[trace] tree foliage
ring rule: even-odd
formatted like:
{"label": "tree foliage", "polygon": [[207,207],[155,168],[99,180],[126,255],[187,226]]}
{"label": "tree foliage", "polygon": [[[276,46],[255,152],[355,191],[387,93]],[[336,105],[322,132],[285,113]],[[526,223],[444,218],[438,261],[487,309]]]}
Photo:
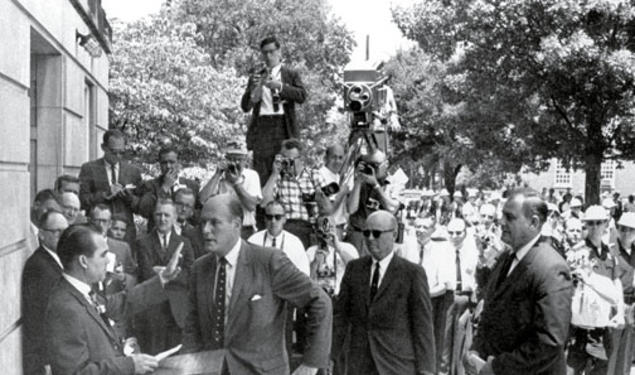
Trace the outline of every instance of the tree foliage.
{"label": "tree foliage", "polygon": [[635,5],[629,0],[529,0],[427,0],[410,7],[393,9],[393,17],[406,35],[417,42],[424,51],[445,62],[454,81],[453,92],[469,109],[466,113],[473,129],[470,139],[479,144],[478,137],[496,136],[497,152],[513,145],[517,159],[537,168],[546,166],[550,158],[557,157],[567,165],[585,168],[587,201],[597,203],[600,178],[600,163],[607,158],[635,159],[635,54]]}

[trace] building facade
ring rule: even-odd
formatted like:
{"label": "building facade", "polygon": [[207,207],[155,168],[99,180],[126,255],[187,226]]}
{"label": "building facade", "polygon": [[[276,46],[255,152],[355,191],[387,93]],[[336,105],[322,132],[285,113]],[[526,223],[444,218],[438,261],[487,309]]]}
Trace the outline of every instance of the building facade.
{"label": "building facade", "polygon": [[0,197],[2,208],[0,218],[0,273],[2,280],[0,300],[4,302],[0,312],[0,368],[5,375],[22,374],[21,329],[20,325],[21,307],[20,301],[22,268],[25,261],[34,250],[28,247],[30,204],[36,192],[45,188],[52,188],[56,176],[65,173],[76,175],[82,163],[98,156],[101,136],[108,126],[108,56],[112,33],[99,0],[0,0]]}

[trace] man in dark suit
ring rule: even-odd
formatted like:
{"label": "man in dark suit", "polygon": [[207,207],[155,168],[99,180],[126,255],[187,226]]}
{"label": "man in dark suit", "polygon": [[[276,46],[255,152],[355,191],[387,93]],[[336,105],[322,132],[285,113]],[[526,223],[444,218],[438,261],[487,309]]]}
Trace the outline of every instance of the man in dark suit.
{"label": "man in dark suit", "polygon": [[61,234],[68,226],[67,221],[62,213],[55,211],[48,211],[43,214],[39,226],[39,247],[28,259],[24,267],[22,286],[23,357],[23,367],[25,375],[44,374],[44,367],[46,363],[45,343],[43,335],[44,328],[43,323],[46,308],[51,289],[62,276],[62,265],[56,252],[58,240]]}
{"label": "man in dark suit", "polygon": [[366,245],[371,255],[349,262],[341,282],[340,293],[335,303],[334,314],[333,353],[337,368],[350,375],[392,374],[397,375],[422,374],[433,375],[436,371],[435,347],[432,323],[432,310],[426,274],[423,268],[394,254],[394,241],[397,235],[397,223],[395,217],[387,211],[380,210],[369,215],[365,224]]}
{"label": "man in dark suit", "polygon": [[84,225],[71,226],[63,232],[58,243],[58,254],[64,269],[64,274],[52,291],[47,308],[43,334],[47,341],[47,351],[53,375],[80,374],[120,374],[124,375],[141,374],[154,370],[158,365],[156,358],[145,354],[134,354],[124,357],[122,345],[109,323],[108,319],[118,320],[127,310],[138,311],[166,299],[162,286],[176,278],[180,270],[177,265],[180,254],[176,253],[167,266],[157,270],[158,276],[153,278],[129,291],[99,299],[92,291],[91,286],[104,280],[106,273],[108,247],[105,238],[93,229]]}
{"label": "man in dark suit", "polygon": [[196,261],[191,272],[189,311],[184,332],[184,352],[224,349],[223,374],[243,375],[269,374],[278,375],[289,374],[289,365],[284,341],[286,303],[290,303],[299,308],[303,308],[307,315],[306,334],[307,344],[301,364],[293,374],[315,374],[318,368],[328,367],[330,349],[332,316],[330,300],[322,290],[288,260],[283,252],[250,244],[240,239],[243,213],[240,201],[228,195],[218,195],[209,199],[202,208],[201,221],[206,248],[210,253]]}
{"label": "man in dark suit", "polygon": [[183,236],[189,240],[192,247],[195,260],[207,254],[208,253],[205,246],[201,225],[198,225],[190,228],[186,228],[182,233]]}
{"label": "man in dark suit", "polygon": [[253,72],[241,101],[241,107],[244,112],[252,111],[252,118],[248,128],[246,138],[247,148],[253,151],[253,165],[263,183],[268,180],[275,155],[279,152],[281,142],[286,139],[299,137],[299,133],[296,121],[295,105],[304,103],[306,99],[306,91],[297,72],[281,64],[282,57],[280,47],[280,42],[274,37],[268,37],[261,41],[260,48],[266,66],[258,71]]}
{"label": "man in dark suit", "polygon": [[[126,162],[122,158],[125,151],[125,137],[119,130],[109,130],[104,133],[101,147],[105,157],[85,163],[81,167],[79,175],[80,183],[80,198],[83,209],[87,212],[95,205],[99,203],[110,204],[113,215],[123,213],[128,219],[129,223],[133,224],[133,212],[137,212],[138,208],[139,198],[136,193],[142,182],[140,169]],[[135,225],[129,225],[126,235],[126,241],[130,243],[134,240],[136,234]]]}
{"label": "man in dark suit", "polygon": [[173,202],[169,200],[159,200],[156,204],[154,215],[156,225],[154,230],[137,240],[135,246],[139,267],[139,281],[142,282],[154,276],[153,266],[165,266],[173,254],[181,247],[183,258],[181,264],[183,270],[178,280],[175,280],[167,291],[169,300],[142,313],[136,319],[135,328],[140,345],[145,351],[151,354],[157,354],[178,345],[182,340],[182,330],[187,312],[188,295],[187,290],[189,271],[194,259],[193,253],[189,240],[176,234],[173,228],[176,218],[176,210]]}
{"label": "man in dark suit", "polygon": [[571,316],[572,283],[568,265],[552,246],[550,241],[543,241],[540,234],[548,213],[547,205],[535,191],[521,190],[511,193],[503,208],[502,229],[502,240],[512,249],[502,254],[494,268],[485,291],[483,309],[472,348],[464,360],[467,370],[472,373],[483,364],[479,374],[485,375],[492,374],[523,374],[560,375],[566,373],[564,349],[568,335]]}
{"label": "man in dark suit", "polygon": [[183,188],[189,188],[194,195],[195,201],[193,209],[200,209],[200,204],[198,196],[200,188],[198,182],[186,178],[179,175],[181,168],[179,163],[177,150],[171,147],[163,147],[159,152],[159,162],[161,175],[144,183],[140,190],[141,198],[139,204],[139,213],[148,219],[148,232],[154,228],[154,215],[156,204],[159,199],[170,199],[175,201],[176,192]]}

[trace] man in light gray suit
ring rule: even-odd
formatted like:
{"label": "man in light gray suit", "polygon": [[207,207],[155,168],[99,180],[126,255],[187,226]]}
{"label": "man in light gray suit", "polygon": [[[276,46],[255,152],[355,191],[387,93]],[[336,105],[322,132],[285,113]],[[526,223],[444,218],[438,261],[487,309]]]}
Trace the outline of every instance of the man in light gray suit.
{"label": "man in light gray suit", "polygon": [[210,253],[198,259],[192,267],[191,272],[189,313],[185,323],[184,336],[184,352],[225,349],[226,353],[223,363],[223,374],[243,375],[252,374],[289,374],[289,365],[285,348],[284,329],[286,302],[305,310],[307,314],[307,344],[301,364],[293,374],[315,374],[318,368],[328,367],[331,339],[332,308],[329,297],[313,282],[293,265],[282,252],[241,241],[242,207],[239,201],[227,195],[219,195],[209,199],[204,205],[201,216],[201,224],[205,247]]}

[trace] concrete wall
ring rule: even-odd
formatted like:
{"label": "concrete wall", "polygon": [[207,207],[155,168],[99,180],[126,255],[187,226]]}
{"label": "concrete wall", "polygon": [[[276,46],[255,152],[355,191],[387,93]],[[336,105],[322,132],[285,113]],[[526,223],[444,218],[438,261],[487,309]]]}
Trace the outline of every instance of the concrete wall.
{"label": "concrete wall", "polygon": [[[88,27],[68,0],[0,0],[0,204],[2,211],[0,218],[0,300],[4,302],[0,311],[0,368],[5,375],[22,374],[21,358],[20,295],[23,264],[34,249],[27,248],[30,204],[32,192],[52,186],[56,176],[63,172],[76,173],[81,164],[97,153],[95,140],[90,141],[88,136],[108,127],[108,99],[107,95],[108,61],[105,53],[99,58],[91,58],[83,48],[77,45],[76,32],[88,33]],[[94,98],[94,122],[92,131],[86,121],[87,109],[84,89],[87,81],[92,86]],[[32,144],[37,144],[37,152],[32,152]],[[37,186],[31,186],[33,180]]]}

